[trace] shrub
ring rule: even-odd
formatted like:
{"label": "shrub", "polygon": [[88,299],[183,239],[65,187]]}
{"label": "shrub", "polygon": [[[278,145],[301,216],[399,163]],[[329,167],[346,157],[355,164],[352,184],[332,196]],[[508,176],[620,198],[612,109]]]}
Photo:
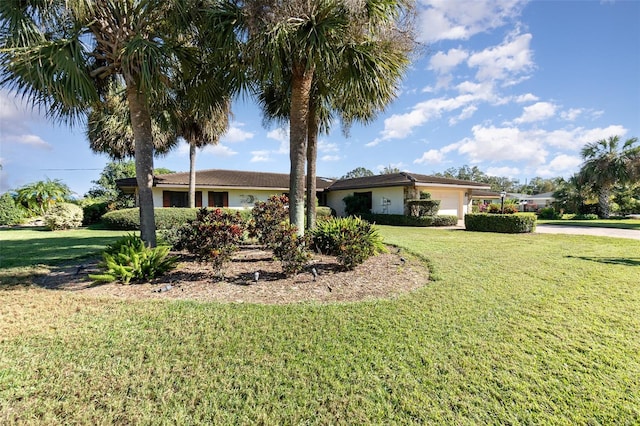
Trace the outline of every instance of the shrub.
{"label": "shrub", "polygon": [[[156,208],[155,213],[156,229],[161,230],[165,230],[179,227],[187,222],[196,218],[199,208]],[[110,229],[121,230],[137,230],[140,228],[139,213],[139,208],[125,209],[108,212],[102,216],[102,220],[106,227]],[[250,211],[226,209],[221,210],[232,213],[238,212],[245,222],[249,221],[250,215]]]}
{"label": "shrub", "polygon": [[553,207],[545,207],[541,209],[540,209],[537,214],[540,219],[557,219],[560,217]]}
{"label": "shrub", "polygon": [[178,261],[177,257],[169,256],[169,246],[158,246],[154,248],[147,247],[139,236],[128,235],[121,238],[111,245],[107,247],[103,253],[103,261],[100,265],[107,270],[102,274],[92,274],[88,277],[97,282],[108,282],[119,281],[124,284],[128,284],[133,281],[145,281],[161,275],[175,267]]}
{"label": "shrub", "polygon": [[48,209],[43,218],[46,227],[51,230],[62,230],[76,228],[80,227],[82,225],[83,217],[83,212],[82,208],[74,204],[68,203],[57,203]]}
{"label": "shrub", "polygon": [[465,227],[467,231],[487,232],[510,233],[528,233],[535,231],[536,215],[532,213],[510,214],[500,215],[502,214],[491,214],[481,213],[479,214],[469,214],[465,215]]}
{"label": "shrub", "polygon": [[311,240],[308,235],[301,236],[297,235],[297,228],[289,223],[280,223],[271,234],[273,238],[268,247],[273,250],[274,257],[281,262],[283,272],[287,275],[293,275],[298,273],[303,270],[311,258],[311,253],[309,249]]}
{"label": "shrub", "polygon": [[280,225],[288,220],[288,197],[284,195],[275,195],[268,198],[266,202],[257,201],[251,211],[252,218],[252,222],[249,228],[249,236],[257,238],[260,244],[267,245],[272,243],[275,237],[275,233],[278,229]]}
{"label": "shrub", "polygon": [[179,238],[178,248],[185,249],[196,256],[200,262],[211,262],[215,272],[219,273],[224,263],[230,260],[234,252],[238,250],[238,245],[242,240],[245,228],[245,223],[239,212],[231,212],[220,209],[210,210],[203,208],[197,212],[196,220],[192,220],[178,230]]}
{"label": "shrub", "polygon": [[343,202],[345,203],[345,214],[349,216],[360,215],[370,213],[369,201],[366,197],[353,195],[350,195],[343,198]]}
{"label": "shrub", "polygon": [[487,213],[496,214],[502,214],[501,211],[504,211],[504,214],[514,214],[519,212],[518,205],[513,202],[506,202],[502,205],[498,203],[492,203],[487,206],[486,211]]}
{"label": "shrub", "polygon": [[578,214],[574,215],[573,220],[596,220],[599,218],[597,214],[589,213],[585,213],[587,214]]}
{"label": "shrub", "polygon": [[435,216],[439,210],[440,204],[440,200],[422,199],[417,200],[407,200],[407,205],[409,208],[409,212],[411,216],[416,217],[431,216]]}
{"label": "shrub", "polygon": [[86,202],[82,205],[83,213],[83,225],[89,225],[94,224],[99,222],[102,216],[109,211],[109,203],[105,201],[95,201],[91,200]]}
{"label": "shrub", "polygon": [[349,217],[345,218],[333,218],[319,222],[317,227],[312,232],[314,245],[317,249],[326,254],[335,255],[339,263],[343,265],[346,269],[352,269],[377,253],[385,252],[386,250],[381,237],[375,229],[372,224],[358,217]]}
{"label": "shrub", "polygon": [[27,216],[26,212],[20,205],[16,204],[14,197],[9,193],[4,193],[0,198],[0,225],[10,225],[19,224]]}
{"label": "shrub", "polygon": [[316,216],[318,219],[322,219],[331,217],[336,215],[336,211],[331,208],[326,206],[320,206],[316,207]]}
{"label": "shrub", "polygon": [[360,216],[369,222],[381,225],[404,226],[426,227],[435,226],[455,226],[458,222],[457,216],[453,215],[442,215],[417,217],[395,214],[367,214]]}

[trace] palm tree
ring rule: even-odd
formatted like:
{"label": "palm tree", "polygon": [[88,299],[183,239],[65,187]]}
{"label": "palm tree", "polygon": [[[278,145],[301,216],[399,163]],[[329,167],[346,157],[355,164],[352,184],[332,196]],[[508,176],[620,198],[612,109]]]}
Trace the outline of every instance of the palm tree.
{"label": "palm tree", "polygon": [[19,2],[4,2],[0,10],[0,22],[4,23],[0,36],[0,44],[5,47],[0,54],[0,84],[14,90],[27,98],[35,105],[45,108],[49,116],[72,124],[85,115],[90,107],[102,101],[110,84],[117,81],[124,85],[133,134],[137,181],[139,192],[141,238],[150,246],[156,246],[156,238],[152,191],[153,177],[153,134],[151,120],[150,99],[161,100],[167,96],[170,77],[179,73],[179,69],[198,60],[197,50],[187,42],[189,32],[194,30],[194,12],[198,11],[189,0],[52,0],[48,1],[26,0]]}
{"label": "palm tree", "polygon": [[[400,1],[371,0],[358,3],[354,2],[321,0],[294,0],[289,2],[259,1],[250,3],[249,12],[249,46],[252,56],[255,75],[262,88],[274,85],[283,89],[282,93],[288,94],[288,114],[290,130],[290,220],[303,234],[304,220],[304,180],[305,158],[309,165],[307,190],[308,216],[313,220],[315,205],[315,161],[317,146],[316,140],[318,132],[324,124],[320,119],[328,116],[322,107],[328,101],[331,108],[336,108],[348,123],[357,118],[369,116],[370,109],[366,113],[356,106],[370,95],[363,87],[376,88],[371,85],[362,84],[355,70],[366,65],[372,65],[377,70],[383,70],[387,64],[380,62],[357,62],[358,56],[349,57],[349,53],[363,53],[354,47],[377,45],[379,49],[383,44],[380,40],[400,39],[398,27],[408,2]],[[409,48],[395,56],[404,65]],[[326,98],[324,94],[326,89],[337,96]],[[342,87],[330,87],[336,83]],[[339,76],[337,81],[331,79]]]}
{"label": "palm tree", "polygon": [[17,194],[16,201],[20,203],[37,214],[44,214],[52,206],[56,203],[65,201],[72,193],[68,186],[58,179],[53,180],[49,179],[45,181],[39,181],[29,184],[17,189]]}
{"label": "palm tree", "polygon": [[640,153],[640,147],[635,145],[638,141],[637,137],[626,140],[620,147],[620,136],[612,136],[607,139],[604,139],[585,145],[581,151],[584,162],[581,168],[580,173],[584,180],[591,184],[593,190],[597,193],[600,217],[609,218],[610,212],[610,203],[611,191],[616,184],[626,184],[633,180],[634,176],[637,172]]}

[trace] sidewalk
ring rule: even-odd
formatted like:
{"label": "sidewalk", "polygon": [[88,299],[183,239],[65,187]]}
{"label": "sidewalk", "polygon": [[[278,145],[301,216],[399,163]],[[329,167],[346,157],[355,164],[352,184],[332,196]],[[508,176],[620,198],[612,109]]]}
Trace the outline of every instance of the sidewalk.
{"label": "sidewalk", "polygon": [[605,236],[610,237],[635,239],[640,240],[640,231],[629,229],[603,228],[580,226],[571,226],[549,225],[540,224],[536,226],[536,233],[557,234],[591,235],[596,236]]}

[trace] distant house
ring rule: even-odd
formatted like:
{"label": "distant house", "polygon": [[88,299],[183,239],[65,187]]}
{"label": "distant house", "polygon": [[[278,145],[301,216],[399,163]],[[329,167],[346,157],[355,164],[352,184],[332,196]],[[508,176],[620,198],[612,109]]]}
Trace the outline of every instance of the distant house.
{"label": "distant house", "polygon": [[389,214],[406,214],[405,207],[407,200],[420,198],[420,192],[428,192],[432,199],[441,201],[438,214],[447,215],[456,215],[459,219],[463,219],[465,214],[471,211],[471,202],[474,191],[489,190],[490,186],[482,183],[402,172],[401,173],[377,175],[350,179],[337,180],[328,187],[326,193],[327,205],[336,210],[338,216],[344,216],[345,203],[341,200],[349,195],[355,195],[367,198],[372,213]]}
{"label": "distant house", "polygon": [[[256,201],[265,201],[272,195],[289,194],[289,174],[240,171],[220,170],[213,170],[196,171],[196,207],[204,207],[252,208]],[[152,192],[155,207],[188,207],[189,172],[178,173],[154,176]],[[119,179],[116,184],[126,193],[137,193],[137,183],[135,178]],[[333,181],[329,179],[316,178],[317,194],[321,205],[323,205],[324,197],[323,193]]]}
{"label": "distant house", "polygon": [[520,194],[520,204],[523,211],[535,212],[539,209],[550,206],[555,200],[553,196],[553,192],[548,192],[544,193],[536,194],[534,195]]}
{"label": "distant house", "polygon": [[[480,183],[403,172],[399,173],[349,179],[335,180],[320,178],[316,179],[318,201],[321,206],[328,206],[334,209],[338,216],[345,216],[343,199],[350,194],[366,198],[372,213],[391,214],[406,214],[405,205],[407,200],[420,198],[420,192],[429,192],[432,199],[441,201],[439,214],[455,215],[460,219],[464,219],[464,214],[471,211],[471,202],[474,192],[488,190],[490,186]],[[272,195],[289,194],[289,174],[222,170],[203,170],[196,173],[196,206],[243,208],[251,208],[256,201],[264,201]],[[189,172],[154,176],[153,188],[154,206],[171,207],[186,207],[188,203],[188,194]],[[136,178],[118,179],[117,184],[125,193],[137,193]]]}

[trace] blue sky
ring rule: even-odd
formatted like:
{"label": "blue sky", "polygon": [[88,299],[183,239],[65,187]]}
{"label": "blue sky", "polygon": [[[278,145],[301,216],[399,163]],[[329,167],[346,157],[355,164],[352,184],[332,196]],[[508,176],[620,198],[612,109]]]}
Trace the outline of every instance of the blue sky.
{"label": "blue sky", "polygon": [[[610,1],[432,0],[419,2],[418,33],[428,52],[415,59],[396,100],[372,125],[352,127],[349,137],[344,137],[338,122],[329,136],[321,136],[317,170],[319,176],[338,177],[359,166],[378,172],[387,165],[419,174],[431,174],[464,165],[475,165],[487,173],[521,180],[539,177],[569,176],[580,168],[580,149],[584,144],[618,134],[624,139],[640,135],[640,1]],[[52,124],[38,112],[29,110],[16,96],[2,89],[0,99],[0,193],[45,178],[60,179],[80,196],[90,189],[109,159],[90,152],[83,128]],[[197,169],[213,168],[278,172],[289,172],[288,137],[286,129],[262,127],[262,117],[250,98],[234,103],[234,121],[219,145],[198,151]],[[155,159],[155,166],[180,171],[188,171],[188,148],[184,143],[166,157]]]}

